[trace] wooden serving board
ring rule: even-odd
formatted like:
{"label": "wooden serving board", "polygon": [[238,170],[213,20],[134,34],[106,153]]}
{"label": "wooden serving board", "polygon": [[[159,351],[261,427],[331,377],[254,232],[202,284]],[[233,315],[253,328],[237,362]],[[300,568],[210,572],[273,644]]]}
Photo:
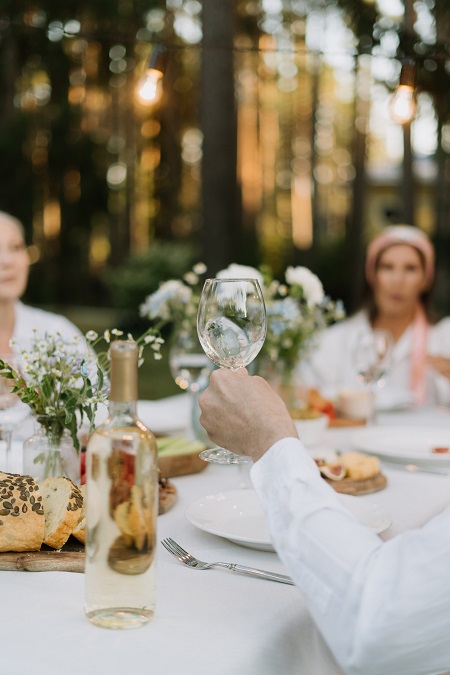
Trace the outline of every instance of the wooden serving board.
{"label": "wooden serving board", "polygon": [[68,541],[59,552],[44,545],[40,551],[26,552],[10,552],[0,553],[0,571],[25,571],[42,572],[49,571],[84,572],[85,554],[84,545],[71,536]]}
{"label": "wooden serving board", "polygon": [[357,496],[358,495],[370,494],[381,490],[385,488],[387,484],[387,477],[381,473],[376,476],[363,480],[358,481],[347,478],[345,478],[340,481],[335,481],[327,479],[323,479],[328,483],[339,493]]}
{"label": "wooden serving board", "polygon": [[180,454],[172,456],[168,456],[160,455],[158,458],[158,466],[163,476],[168,478],[197,473],[205,469],[207,465],[207,463],[199,457],[199,451],[187,454]]}
{"label": "wooden serving board", "polygon": [[167,488],[159,488],[159,508],[158,515],[161,515],[165,513],[170,510],[177,500],[178,495],[175,487],[172,483],[168,482]]}
{"label": "wooden serving board", "polygon": [[339,428],[341,427],[345,427],[366,426],[366,420],[360,420],[349,418],[341,417],[329,418],[329,427]]}

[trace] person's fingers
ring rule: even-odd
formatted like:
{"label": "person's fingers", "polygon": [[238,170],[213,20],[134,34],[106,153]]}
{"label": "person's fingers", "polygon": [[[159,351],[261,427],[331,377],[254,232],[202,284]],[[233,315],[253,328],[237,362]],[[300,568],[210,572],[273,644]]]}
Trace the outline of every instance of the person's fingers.
{"label": "person's fingers", "polygon": [[240,375],[248,375],[248,372],[246,368],[244,367],[240,368],[235,372]]}

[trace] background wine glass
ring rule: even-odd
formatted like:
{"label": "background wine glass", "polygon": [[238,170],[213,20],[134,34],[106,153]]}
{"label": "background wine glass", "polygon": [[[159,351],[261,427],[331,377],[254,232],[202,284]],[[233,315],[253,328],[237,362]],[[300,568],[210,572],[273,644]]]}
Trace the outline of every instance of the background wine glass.
{"label": "background wine glass", "polygon": [[[10,379],[0,376],[0,470],[11,471],[11,457],[10,459],[12,436],[16,425],[24,419],[29,414],[29,410],[28,406],[22,403],[17,395],[12,392],[14,381]],[[11,353],[3,354],[0,353],[0,359],[9,365],[17,371],[19,370],[19,361],[16,355]]]}
{"label": "background wine glass", "polygon": [[[263,345],[267,329],[266,311],[263,297],[259,282],[255,279],[222,279],[206,279],[200,298],[197,321],[197,328],[200,342],[206,354],[216,365],[234,370],[245,367],[256,357]],[[250,458],[234,454],[223,448],[214,448],[199,454],[206,461],[224,464],[236,464],[250,462]]]}
{"label": "background wine glass", "polygon": [[375,394],[378,387],[383,386],[391,365],[393,341],[392,335],[387,331],[375,330],[370,333],[358,336],[356,343],[354,354],[354,366],[357,373],[358,380],[368,388],[372,395],[370,414],[368,415],[367,422],[373,424],[376,422],[376,399]]}
{"label": "background wine glass", "polygon": [[200,436],[199,440],[207,440],[206,433],[199,423],[199,411],[197,401],[198,394],[207,386],[213,365],[201,347],[196,330],[181,329],[175,332],[172,345],[169,351],[169,365],[172,376],[180,388],[188,391],[191,399],[191,413],[192,431],[195,438]]}

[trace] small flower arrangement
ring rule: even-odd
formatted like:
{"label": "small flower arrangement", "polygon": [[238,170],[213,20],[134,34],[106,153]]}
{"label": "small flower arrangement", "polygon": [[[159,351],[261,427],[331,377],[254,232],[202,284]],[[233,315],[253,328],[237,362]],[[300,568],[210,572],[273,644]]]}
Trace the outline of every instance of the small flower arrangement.
{"label": "small flower arrangement", "polygon": [[[287,267],[285,274],[285,283],[274,280],[269,267],[262,267],[260,271],[254,268],[233,263],[215,276],[219,278],[256,278],[259,282],[264,296],[266,307],[268,328],[265,342],[258,358],[259,362],[268,361],[278,368],[282,368],[282,374],[290,378],[297,362],[314,344],[314,337],[325,327],[345,317],[345,311],[341,301],[334,302],[326,296],[320,279],[306,267]],[[206,267],[200,262],[180,280],[171,280],[163,283],[156,292],[148,296],[140,308],[140,315],[154,320],[159,319],[161,323],[174,322],[191,330],[195,329],[198,302],[200,295],[199,276],[206,271]]]}
{"label": "small flower arrangement", "polygon": [[176,324],[178,331],[190,334],[192,330],[196,330],[197,309],[201,292],[201,277],[206,273],[207,269],[203,263],[199,262],[188,272],[183,276],[182,280],[170,280],[162,283],[157,291],[148,296],[140,306],[140,315],[156,322],[156,328],[160,329],[163,325],[170,323]]}
{"label": "small flower arrangement", "polygon": [[299,360],[314,346],[314,339],[326,326],[341,320],[346,316],[342,301],[332,301],[325,293],[320,279],[307,268],[299,266],[286,268],[284,284],[272,278],[269,268],[263,268],[263,272],[266,290],[265,294],[268,328],[266,339],[262,352],[273,364],[280,363],[289,378]]}
{"label": "small flower arrangement", "polygon": [[[100,336],[94,331],[87,331],[86,340],[76,335],[70,340],[66,340],[58,333],[54,334],[33,332],[31,349],[22,349],[13,340],[12,345],[21,362],[20,373],[7,363],[0,359],[0,376],[13,381],[12,392],[16,394],[21,401],[29,406],[33,415],[56,441],[60,440],[66,429],[70,434],[74,446],[78,451],[80,447],[78,433],[86,417],[92,430],[98,405],[106,402],[109,394],[108,380],[109,366],[108,350],[96,354],[93,348],[102,340],[108,345],[112,339],[121,339],[124,333],[116,328]],[[139,364],[143,363],[143,351],[146,345],[150,345],[155,359],[161,358],[160,349],[164,341],[157,330],[151,328],[136,340],[139,347]],[[127,339],[134,339],[128,334]]]}
{"label": "small flower arrangement", "polygon": [[[256,278],[261,286],[265,300],[267,317],[267,333],[265,342],[258,358],[260,364],[268,361],[279,371],[283,379],[290,380],[299,357],[304,355],[314,345],[314,337],[325,327],[343,318],[345,314],[342,302],[334,302],[326,296],[320,279],[306,267],[287,267],[285,274],[285,284],[273,279],[269,266],[262,266],[260,270],[234,263],[216,275],[220,278]],[[265,368],[260,368],[261,372],[267,370],[267,362]]]}

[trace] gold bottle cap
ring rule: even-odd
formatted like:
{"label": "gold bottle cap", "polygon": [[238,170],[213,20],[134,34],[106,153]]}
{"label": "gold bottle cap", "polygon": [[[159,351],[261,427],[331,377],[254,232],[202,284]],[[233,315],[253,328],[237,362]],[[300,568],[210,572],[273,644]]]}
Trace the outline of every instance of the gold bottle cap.
{"label": "gold bottle cap", "polygon": [[116,340],[110,344],[111,372],[111,381],[110,400],[116,402],[121,402],[136,401],[138,393],[138,349],[135,342],[128,340]]}

